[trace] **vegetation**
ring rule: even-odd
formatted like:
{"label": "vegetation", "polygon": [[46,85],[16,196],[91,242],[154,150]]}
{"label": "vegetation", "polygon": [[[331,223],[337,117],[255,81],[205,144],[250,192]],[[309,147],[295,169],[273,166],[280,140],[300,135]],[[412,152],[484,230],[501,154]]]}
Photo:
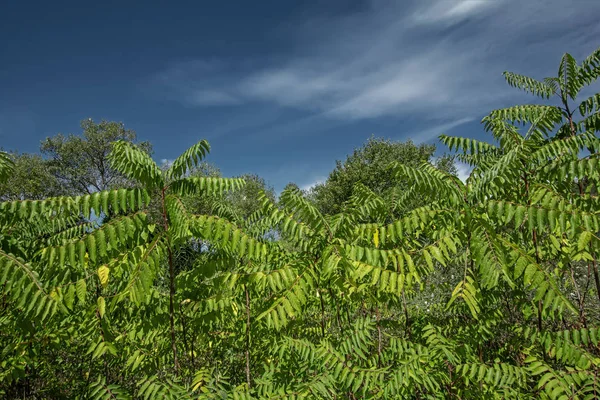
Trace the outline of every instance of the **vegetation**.
{"label": "vegetation", "polygon": [[23,200],[40,200],[49,197],[54,197],[62,195],[64,191],[58,179],[50,172],[47,160],[43,159],[40,155],[32,154],[15,154],[10,154],[10,159],[12,163],[12,167],[6,177],[0,183],[0,198],[2,201]]}
{"label": "vegetation", "polygon": [[[205,141],[198,142],[168,166],[158,167],[144,150],[127,139],[114,141],[106,158],[120,185],[41,199],[6,197],[0,208],[0,394],[7,398],[176,399],[259,398],[406,398],[591,399],[600,397],[600,282],[598,268],[600,237],[599,165],[600,93],[577,103],[577,95],[600,77],[600,48],[579,64],[567,53],[562,57],[556,77],[539,80],[506,72],[507,83],[558,105],[522,105],[493,111],[482,120],[491,142],[441,135],[440,140],[474,169],[465,183],[457,179],[448,160],[436,166],[428,162],[430,154],[409,143],[401,148],[424,153],[419,164],[381,152],[385,167],[375,162],[378,178],[342,176],[362,172],[361,167],[338,167],[324,186],[308,197],[292,184],[276,199],[259,177],[223,178],[201,161],[210,149]],[[7,181],[18,164],[10,154],[0,152],[0,179]],[[351,161],[379,146],[389,150],[389,146],[372,140]],[[352,184],[351,195],[339,189]]]}
{"label": "vegetation", "polygon": [[[137,136],[134,131],[126,129],[122,123],[102,121],[98,124],[89,119],[81,122],[82,136],[70,135],[66,136],[59,134],[42,142],[40,149],[43,154],[49,157],[47,164],[49,170],[63,186],[67,194],[90,194],[94,192],[127,186],[131,184],[123,175],[111,167],[108,157],[113,142],[120,140],[133,143]],[[153,147],[147,142],[141,142],[138,146],[150,155]]]}
{"label": "vegetation", "polygon": [[[408,189],[410,182],[395,174],[389,167],[391,163],[398,162],[416,167],[423,162],[432,160],[435,150],[435,146],[426,144],[416,145],[411,141],[403,142],[395,142],[371,137],[366,144],[356,150],[343,162],[337,161],[336,166],[325,182],[317,185],[311,189],[309,196],[321,212],[325,214],[335,214],[342,210],[344,202],[350,199],[356,184],[360,183],[377,194],[386,198],[393,198]],[[455,173],[450,158],[445,156],[437,160],[436,165],[446,172]],[[414,206],[419,202],[412,204],[406,204],[407,207]]]}

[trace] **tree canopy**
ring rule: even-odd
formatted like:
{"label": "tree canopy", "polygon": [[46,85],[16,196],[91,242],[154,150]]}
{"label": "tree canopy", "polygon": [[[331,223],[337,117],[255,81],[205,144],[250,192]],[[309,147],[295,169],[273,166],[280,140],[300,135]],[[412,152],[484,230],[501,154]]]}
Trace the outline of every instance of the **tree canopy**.
{"label": "tree canopy", "polygon": [[[110,152],[112,143],[119,140],[135,143],[137,136],[134,131],[126,129],[122,123],[107,121],[96,123],[91,119],[81,121],[82,136],[58,134],[43,141],[40,150],[48,159],[48,165],[52,173],[69,193],[76,194],[88,194],[98,191],[125,186],[131,183],[112,167],[107,157]],[[152,149],[149,142],[141,142],[139,146],[151,155]]]}
{"label": "tree canopy", "polygon": [[[379,195],[386,196],[399,189],[407,189],[410,183],[397,178],[389,168],[390,163],[399,162],[416,166],[425,161],[431,160],[435,151],[435,146],[426,144],[416,145],[410,140],[403,142],[372,137],[362,146],[354,150],[353,154],[349,155],[345,161],[336,161],[336,167],[329,175],[325,182],[317,185],[311,189],[311,195],[321,212],[328,214],[338,213],[343,208],[343,203],[351,197],[354,188],[357,183],[361,183]],[[443,168],[449,172],[456,172],[446,156],[437,161],[443,163]]]}
{"label": "tree canopy", "polygon": [[11,172],[6,179],[0,182],[0,199],[3,201],[32,199],[33,200],[38,200],[49,197],[53,197],[65,194],[65,190],[58,180],[56,176],[50,172],[47,161],[43,159],[40,155],[24,153],[20,154],[15,153],[11,155],[14,165]]}

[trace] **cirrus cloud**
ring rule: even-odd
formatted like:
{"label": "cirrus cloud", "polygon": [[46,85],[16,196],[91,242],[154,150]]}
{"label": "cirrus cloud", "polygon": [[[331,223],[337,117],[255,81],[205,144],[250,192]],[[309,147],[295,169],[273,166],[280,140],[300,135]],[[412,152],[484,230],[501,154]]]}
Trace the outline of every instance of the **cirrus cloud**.
{"label": "cirrus cloud", "polygon": [[594,16],[600,15],[600,2],[573,1],[567,7],[564,2],[556,0],[532,0],[525,3],[514,0],[452,0],[404,1],[371,0],[360,12],[346,15],[316,16],[290,25],[298,31],[290,36],[291,52],[240,65],[211,60],[175,62],[155,79],[168,95],[189,106],[228,106],[252,103],[264,103],[286,108],[292,108],[331,119],[365,119],[381,117],[401,117],[409,115],[436,121],[460,120],[478,115],[493,107],[508,102],[515,92],[506,88],[501,76],[502,70],[523,68],[526,74],[546,74],[554,72],[546,67],[555,65],[561,52],[571,49],[576,55],[589,53],[589,37],[600,34],[600,28]]}

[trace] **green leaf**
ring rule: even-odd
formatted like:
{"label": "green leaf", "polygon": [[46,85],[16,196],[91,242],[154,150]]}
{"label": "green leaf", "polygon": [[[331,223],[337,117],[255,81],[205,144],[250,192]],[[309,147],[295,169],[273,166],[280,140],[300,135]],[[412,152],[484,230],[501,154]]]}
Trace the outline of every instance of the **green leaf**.
{"label": "green leaf", "polygon": [[77,297],[80,303],[85,303],[87,288],[86,282],[85,279],[81,279],[77,281],[76,285],[76,289]]}

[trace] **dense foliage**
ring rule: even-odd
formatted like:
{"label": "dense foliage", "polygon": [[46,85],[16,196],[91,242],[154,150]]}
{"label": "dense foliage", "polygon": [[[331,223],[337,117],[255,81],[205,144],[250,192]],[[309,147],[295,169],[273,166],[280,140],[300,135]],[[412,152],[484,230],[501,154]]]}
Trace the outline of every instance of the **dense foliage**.
{"label": "dense foliage", "polygon": [[[591,399],[600,397],[600,283],[598,272],[600,241],[599,159],[600,93],[574,105],[577,95],[600,77],[600,48],[579,64],[568,54],[562,57],[557,76],[542,81],[506,72],[507,83],[555,103],[524,105],[493,111],[482,120],[491,142],[442,135],[439,139],[474,169],[466,182],[426,161],[417,165],[395,161],[387,164],[389,179],[403,186],[388,196],[359,181],[333,214],[325,213],[299,190],[290,185],[276,201],[268,192],[255,196],[263,185],[256,177],[230,179],[196,173],[210,147],[202,140],[164,168],[159,168],[145,151],[125,140],[112,143],[109,164],[129,185],[89,194],[0,202],[0,394],[6,398],[176,399],[259,398],[506,398]],[[0,152],[0,179],[7,180],[15,166],[11,155]]]}
{"label": "dense foliage", "polygon": [[[394,173],[389,167],[390,163],[397,162],[416,167],[423,162],[432,160],[436,146],[427,144],[415,145],[412,141],[398,142],[371,137],[363,146],[355,150],[344,162],[338,160],[334,169],[329,175],[326,181],[318,184],[309,191],[308,196],[322,213],[331,215],[341,211],[344,203],[352,196],[355,185],[359,183],[386,199],[393,198],[410,187],[410,182]],[[456,172],[449,157],[445,156],[437,159],[436,166],[447,172]],[[407,208],[421,203],[405,203]]]}

